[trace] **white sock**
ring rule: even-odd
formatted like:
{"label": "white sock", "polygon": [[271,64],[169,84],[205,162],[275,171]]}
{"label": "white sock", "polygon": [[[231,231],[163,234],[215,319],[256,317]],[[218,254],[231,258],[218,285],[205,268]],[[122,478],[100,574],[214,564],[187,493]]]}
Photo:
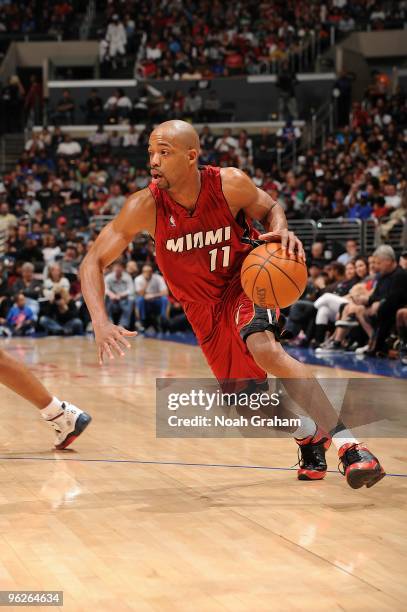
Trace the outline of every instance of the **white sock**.
{"label": "white sock", "polygon": [[53,419],[63,413],[62,403],[57,397],[53,397],[52,401],[45,407],[41,410],[41,414],[44,419],[47,420]]}
{"label": "white sock", "polygon": [[302,415],[298,415],[301,421],[300,426],[291,434],[297,439],[303,439],[312,436],[316,433],[317,427],[315,422],[310,418],[306,416]]}
{"label": "white sock", "polygon": [[347,429],[343,429],[332,437],[332,440],[335,446],[338,450],[345,444],[359,444],[358,440],[354,437],[351,431]]}

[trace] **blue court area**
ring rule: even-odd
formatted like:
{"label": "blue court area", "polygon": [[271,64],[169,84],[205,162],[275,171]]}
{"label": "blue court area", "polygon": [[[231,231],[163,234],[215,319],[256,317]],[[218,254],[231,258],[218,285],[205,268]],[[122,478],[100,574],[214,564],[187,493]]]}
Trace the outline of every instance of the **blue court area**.
{"label": "blue court area", "polygon": [[[353,353],[342,351],[337,351],[322,356],[316,355],[314,349],[292,347],[285,345],[285,350],[302,363],[342,369],[375,375],[399,378],[407,378],[407,366],[403,366],[399,360],[394,360],[379,358],[357,356]],[[193,333],[178,332],[174,334],[162,334],[146,333],[145,336],[147,337],[192,345],[197,345],[196,339]]]}

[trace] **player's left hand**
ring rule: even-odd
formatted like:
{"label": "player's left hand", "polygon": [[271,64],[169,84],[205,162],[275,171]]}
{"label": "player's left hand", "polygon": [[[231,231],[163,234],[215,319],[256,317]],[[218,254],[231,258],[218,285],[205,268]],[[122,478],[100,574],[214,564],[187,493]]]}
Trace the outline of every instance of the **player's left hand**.
{"label": "player's left hand", "polygon": [[293,232],[285,229],[269,232],[259,235],[259,240],[262,240],[266,242],[276,242],[280,241],[283,249],[288,249],[289,254],[294,254],[295,250],[301,259],[305,261],[306,258],[304,249],[302,243],[298,237]]}

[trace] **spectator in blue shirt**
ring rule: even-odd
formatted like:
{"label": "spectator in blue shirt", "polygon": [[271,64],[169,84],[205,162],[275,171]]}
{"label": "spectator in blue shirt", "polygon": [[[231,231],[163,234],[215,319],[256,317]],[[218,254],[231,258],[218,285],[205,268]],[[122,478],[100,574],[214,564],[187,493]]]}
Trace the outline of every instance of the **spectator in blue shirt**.
{"label": "spectator in blue shirt", "polygon": [[14,336],[32,335],[34,331],[34,315],[32,310],[26,304],[26,299],[23,293],[20,293],[16,296],[14,305],[12,306],[7,315],[7,323]]}
{"label": "spectator in blue shirt", "polygon": [[366,196],[362,194],[359,201],[352,203],[352,201],[350,202],[348,210],[347,217],[351,219],[362,219],[360,220],[369,219],[372,215],[372,208],[371,203]]}

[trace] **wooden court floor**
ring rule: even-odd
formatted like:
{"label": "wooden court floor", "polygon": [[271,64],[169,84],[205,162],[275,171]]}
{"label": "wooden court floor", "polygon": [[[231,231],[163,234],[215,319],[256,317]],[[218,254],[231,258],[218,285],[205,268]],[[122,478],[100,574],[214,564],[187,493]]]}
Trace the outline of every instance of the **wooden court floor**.
{"label": "wooden court floor", "polygon": [[[127,358],[99,368],[92,339],[9,340],[1,346],[26,362],[55,394],[91,412],[94,422],[69,451],[53,452],[51,432],[30,406],[2,386],[0,390],[1,410],[0,450],[0,590],[64,590],[64,610],[75,611],[267,612],[276,611],[400,611],[406,609],[407,583],[406,495],[407,449],[406,439],[376,439],[368,443],[380,457],[387,472],[392,474],[371,490],[352,491],[336,471],[337,459],[333,447],[327,455],[331,472],[323,482],[300,483],[288,468],[297,462],[295,443],[286,439],[155,439],[155,377],[202,377],[210,374],[197,347],[137,338]],[[329,375],[343,376],[345,372],[329,370]],[[316,368],[317,374],[326,375],[324,368]]]}

